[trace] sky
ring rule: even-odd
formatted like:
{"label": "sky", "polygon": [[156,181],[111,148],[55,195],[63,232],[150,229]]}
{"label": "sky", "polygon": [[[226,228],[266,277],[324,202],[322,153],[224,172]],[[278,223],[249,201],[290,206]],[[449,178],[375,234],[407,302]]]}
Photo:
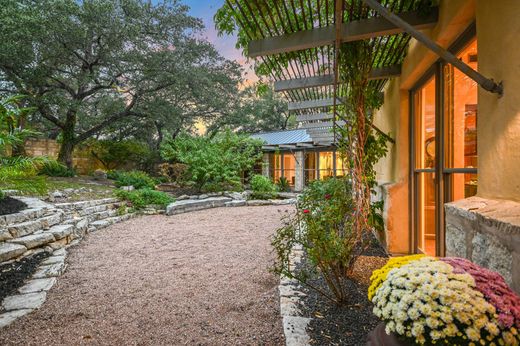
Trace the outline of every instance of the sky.
{"label": "sky", "polygon": [[248,63],[246,58],[242,54],[241,50],[235,49],[236,37],[234,36],[225,35],[219,37],[215,28],[213,17],[216,12],[223,4],[225,0],[181,0],[181,2],[189,6],[190,8],[189,14],[203,20],[205,27],[205,36],[208,41],[212,43],[219,52],[227,59],[236,61],[245,68],[246,75],[245,73],[246,82],[243,84],[247,85],[258,80],[251,66],[251,62]]}

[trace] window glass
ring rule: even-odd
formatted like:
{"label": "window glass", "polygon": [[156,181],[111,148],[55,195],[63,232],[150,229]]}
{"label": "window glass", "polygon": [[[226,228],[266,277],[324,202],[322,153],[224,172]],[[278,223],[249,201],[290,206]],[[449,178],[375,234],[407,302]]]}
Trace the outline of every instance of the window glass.
{"label": "window glass", "polygon": [[435,77],[432,77],[423,87],[416,92],[414,97],[415,107],[415,130],[416,156],[415,160],[416,164],[416,168],[422,169],[435,167],[435,137],[436,133],[435,122],[436,103],[435,90]]}
{"label": "window glass", "polygon": [[[444,66],[445,104],[445,163],[448,168],[477,168],[477,119],[478,111],[477,107],[478,97],[478,86],[476,82],[471,79],[459,70],[450,65]],[[459,59],[477,71],[478,66],[477,61],[477,42],[476,39],[471,42],[457,55]]]}
{"label": "window glass", "polygon": [[334,153],[330,151],[331,152],[320,152],[319,155],[319,168],[320,172],[319,173],[320,179],[325,179],[333,176],[333,159]]}

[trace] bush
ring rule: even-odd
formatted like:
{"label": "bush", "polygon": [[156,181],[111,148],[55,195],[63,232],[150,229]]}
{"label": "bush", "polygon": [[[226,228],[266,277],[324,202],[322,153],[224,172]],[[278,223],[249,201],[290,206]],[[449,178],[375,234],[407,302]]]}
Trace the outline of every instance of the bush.
{"label": "bush", "polygon": [[44,175],[52,177],[73,177],[76,175],[75,171],[60,163],[55,160],[49,159],[44,162],[40,168],[38,172],[39,175]]}
{"label": "bush", "polygon": [[141,167],[144,159],[151,155],[147,145],[133,140],[124,140],[120,141],[106,140],[90,140],[87,144],[90,150],[90,154],[100,162],[101,162],[105,170],[112,170],[119,169],[124,167],[131,168]]}
{"label": "bush", "polygon": [[242,176],[253,168],[254,164],[261,159],[261,142],[244,135],[240,135],[230,132],[226,132],[213,138],[198,136],[180,135],[176,139],[166,141],[161,148],[161,156],[169,162],[180,163],[187,165],[187,178],[198,190],[206,190],[221,191],[231,189],[240,189]]}
{"label": "bush", "polygon": [[156,184],[154,179],[150,177],[147,173],[139,171],[132,171],[128,172],[121,172],[113,173],[109,176],[115,177],[115,184],[117,187],[126,186],[134,186],[135,189],[154,189]]}
{"label": "bush", "polygon": [[290,187],[289,181],[284,177],[280,177],[276,185],[277,185],[278,191],[283,192],[288,192],[291,190]]}
{"label": "bush", "polygon": [[174,202],[174,198],[166,193],[145,188],[140,190],[128,191],[120,190],[116,191],[116,196],[121,199],[131,202],[133,207],[136,209],[141,209],[148,205],[159,205],[165,207],[170,203]]}
{"label": "bush", "polygon": [[277,190],[276,186],[269,178],[262,175],[254,175],[251,179],[250,184],[252,192],[252,198],[257,199],[266,199],[275,198]]}
{"label": "bush", "polygon": [[[346,283],[347,277],[355,261],[363,249],[362,243],[364,239],[358,239],[352,225],[355,211],[353,198],[350,183],[345,179],[331,178],[326,180],[313,182],[304,190],[298,201],[295,215],[285,220],[285,225],[277,230],[272,240],[272,244],[277,254],[277,260],[274,269],[279,274],[296,279],[305,284],[314,275],[318,273],[323,276],[329,288],[329,292],[318,291],[324,296],[339,304],[347,303],[349,293],[346,289]],[[294,246],[301,246],[307,255],[309,266],[297,269],[292,267],[289,262],[290,254]]]}
{"label": "bush", "polygon": [[18,190],[22,193],[35,193],[42,194],[47,192],[47,187],[46,178],[42,176],[36,176],[39,170],[48,159],[44,157],[37,158],[19,157],[11,157],[9,158],[0,158],[0,185],[4,189],[11,189]]}

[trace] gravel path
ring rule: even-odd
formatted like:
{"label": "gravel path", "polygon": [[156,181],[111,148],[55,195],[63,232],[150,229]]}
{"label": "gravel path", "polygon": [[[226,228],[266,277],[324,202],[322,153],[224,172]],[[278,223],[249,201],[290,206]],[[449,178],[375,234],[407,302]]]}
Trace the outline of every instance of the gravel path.
{"label": "gravel path", "polygon": [[42,308],[17,321],[0,332],[0,345],[276,345],[283,345],[284,341],[277,292],[278,277],[267,271],[273,260],[269,239],[270,234],[280,225],[280,211],[287,212],[291,207],[268,206],[212,209],[171,216],[148,216],[118,224],[90,235],[78,247],[71,249],[68,259],[68,269],[48,295],[48,299]]}

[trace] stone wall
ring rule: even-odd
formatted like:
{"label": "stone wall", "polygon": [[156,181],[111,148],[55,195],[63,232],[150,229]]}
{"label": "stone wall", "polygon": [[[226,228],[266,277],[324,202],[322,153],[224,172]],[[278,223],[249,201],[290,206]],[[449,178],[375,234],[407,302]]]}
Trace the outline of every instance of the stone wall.
{"label": "stone wall", "polygon": [[485,199],[478,197],[472,197],[467,199],[450,203],[445,205],[446,225],[446,255],[466,258],[481,266],[488,268],[501,274],[507,282],[516,292],[520,293],[520,203],[511,201]]}
{"label": "stone wall", "polygon": [[[28,139],[25,143],[25,151],[26,155],[32,157],[47,156],[56,159],[59,153],[60,147],[59,143],[55,140],[51,139]],[[73,165],[77,173],[82,174],[89,174],[98,169],[102,169],[103,167],[101,163],[90,154],[90,149],[84,145],[76,149],[73,154]]]}

